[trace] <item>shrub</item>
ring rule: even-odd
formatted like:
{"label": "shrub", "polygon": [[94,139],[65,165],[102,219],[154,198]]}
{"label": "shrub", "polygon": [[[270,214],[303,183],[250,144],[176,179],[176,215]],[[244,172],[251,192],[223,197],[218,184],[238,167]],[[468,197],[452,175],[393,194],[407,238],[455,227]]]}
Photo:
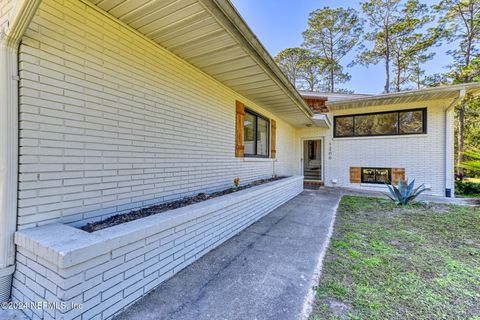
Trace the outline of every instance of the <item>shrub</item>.
{"label": "shrub", "polygon": [[458,195],[479,195],[480,197],[480,183],[469,182],[463,181],[455,181],[455,193]]}
{"label": "shrub", "polygon": [[236,177],[233,182],[235,188],[239,188],[238,187],[240,183],[240,178],[238,177]]}

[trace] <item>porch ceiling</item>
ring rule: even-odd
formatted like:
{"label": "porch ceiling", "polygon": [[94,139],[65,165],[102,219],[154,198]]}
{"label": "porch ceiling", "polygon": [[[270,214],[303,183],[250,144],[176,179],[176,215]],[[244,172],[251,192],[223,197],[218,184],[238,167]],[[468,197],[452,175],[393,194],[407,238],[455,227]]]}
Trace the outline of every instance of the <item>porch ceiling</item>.
{"label": "porch ceiling", "polygon": [[312,112],[295,89],[280,70],[271,57],[229,1],[213,0],[87,0],[145,36],[208,74],[229,87],[295,126],[301,126],[312,123]]}

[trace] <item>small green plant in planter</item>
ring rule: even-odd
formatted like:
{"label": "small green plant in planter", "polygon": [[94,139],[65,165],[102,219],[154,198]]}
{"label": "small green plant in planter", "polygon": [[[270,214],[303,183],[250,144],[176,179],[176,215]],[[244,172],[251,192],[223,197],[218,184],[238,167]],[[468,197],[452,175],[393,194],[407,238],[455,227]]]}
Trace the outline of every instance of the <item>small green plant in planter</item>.
{"label": "small green plant in planter", "polygon": [[238,177],[236,177],[233,182],[235,188],[239,188],[238,187],[240,183],[240,178]]}
{"label": "small green plant in planter", "polygon": [[390,194],[385,194],[398,205],[407,205],[410,203],[422,193],[427,190],[426,189],[423,184],[416,188],[415,187],[415,180],[409,183],[408,180],[400,180],[397,186],[391,184],[387,184],[388,189],[389,187]]}

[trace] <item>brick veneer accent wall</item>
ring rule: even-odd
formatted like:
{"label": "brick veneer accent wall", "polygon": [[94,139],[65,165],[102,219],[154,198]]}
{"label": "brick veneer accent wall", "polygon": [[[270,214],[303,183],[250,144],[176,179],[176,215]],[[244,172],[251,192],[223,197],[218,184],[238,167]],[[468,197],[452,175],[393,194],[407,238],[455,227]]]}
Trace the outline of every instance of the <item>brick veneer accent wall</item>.
{"label": "brick veneer accent wall", "polygon": [[[13,283],[12,298],[14,302],[33,303],[53,302],[66,307],[57,309],[46,307],[24,309],[28,316],[33,319],[108,319],[205,254],[287,201],[299,194],[303,189],[303,176],[288,178],[243,190],[235,193],[91,233],[58,223],[20,231],[16,233],[17,255],[17,265]],[[81,305],[81,309],[72,309],[72,302]]]}
{"label": "brick veneer accent wall", "polygon": [[[43,0],[20,45],[20,135],[18,228],[23,229],[56,222],[78,225],[107,217],[114,214],[207,191],[220,190],[231,186],[234,178],[239,177],[244,182],[271,177],[274,172],[279,175],[297,175],[298,162],[296,153],[292,153],[296,145],[295,128],[266,110],[220,83],[173,54],[152,44],[112,19],[79,1],[69,0],[63,1]],[[276,161],[249,161],[235,157],[235,116],[236,100],[241,101],[257,112],[276,121]]]}
{"label": "brick veneer accent wall", "polygon": [[327,106],[325,105],[327,100],[324,98],[304,98],[304,100],[314,113],[324,113],[329,112],[329,110]]}

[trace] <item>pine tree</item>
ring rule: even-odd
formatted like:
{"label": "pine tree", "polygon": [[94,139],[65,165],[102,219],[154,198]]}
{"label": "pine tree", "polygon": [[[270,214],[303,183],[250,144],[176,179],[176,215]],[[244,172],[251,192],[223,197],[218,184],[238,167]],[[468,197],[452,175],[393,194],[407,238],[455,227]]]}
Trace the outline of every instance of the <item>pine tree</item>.
{"label": "pine tree", "polygon": [[359,18],[356,11],[351,8],[333,8],[325,7],[310,13],[307,30],[303,33],[304,39],[304,47],[310,49],[318,63],[325,68],[328,81],[326,88],[328,92],[335,92],[337,84],[346,82],[350,79],[350,75],[344,71],[341,61],[355,46],[361,37],[363,21]]}

